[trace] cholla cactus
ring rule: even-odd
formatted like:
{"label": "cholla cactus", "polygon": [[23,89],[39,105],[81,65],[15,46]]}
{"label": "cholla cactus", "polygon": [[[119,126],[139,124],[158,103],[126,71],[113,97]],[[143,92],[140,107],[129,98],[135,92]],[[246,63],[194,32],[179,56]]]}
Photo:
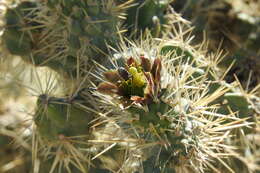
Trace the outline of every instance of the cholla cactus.
{"label": "cholla cactus", "polygon": [[225,0],[214,1],[206,0],[185,0],[183,1],[176,1],[172,3],[172,7],[178,12],[182,13],[184,18],[190,20],[195,27],[195,32],[197,36],[202,35],[204,29],[205,30],[209,41],[209,49],[215,50],[219,48],[220,41],[221,43],[222,41],[221,48],[227,51],[228,54],[221,63],[220,66],[228,68],[233,61],[236,61],[227,75],[225,80],[231,81],[235,80],[234,75],[235,73],[245,88],[246,86],[248,77],[251,76],[250,87],[252,90],[259,82],[259,53],[259,46],[258,48],[260,38],[259,29],[259,5],[259,1],[251,1],[239,0],[235,1]]}
{"label": "cholla cactus", "polygon": [[[13,9],[9,9],[5,16],[7,24],[2,39],[10,53],[21,56],[27,62],[40,66],[47,66],[59,72],[61,80],[56,85],[60,87],[65,87],[60,94],[52,92],[56,87],[48,78],[46,90],[41,85],[41,91],[37,95],[36,107],[32,117],[33,122],[31,135],[33,168],[34,172],[96,172],[122,172],[126,173],[139,172],[197,172],[218,171],[219,164],[232,173],[232,167],[225,161],[234,155],[231,151],[235,151],[233,136],[236,130],[246,132],[242,127],[253,125],[253,120],[248,120],[247,115],[251,114],[250,101],[237,92],[234,88],[234,84],[228,84],[223,79],[225,75],[217,66],[221,58],[221,52],[215,55],[208,53],[203,45],[191,45],[190,26],[187,30],[182,27],[183,21],[178,14],[174,14],[176,18],[172,21],[173,25],[169,25],[166,34],[156,29],[156,36],[164,36],[160,39],[155,39],[146,33],[140,34],[146,38],[140,38],[140,44],[130,41],[122,35],[118,38],[117,34],[122,29],[118,16],[133,1],[93,0],[82,1],[78,0],[67,1],[53,0],[30,2],[24,1]],[[140,6],[131,8],[146,13],[140,17],[148,18],[140,26],[129,14],[127,19],[141,27],[139,34],[146,28],[154,26],[151,21],[155,15],[160,19],[156,25],[160,27],[164,22],[164,16],[161,10],[166,8],[170,1],[137,1]],[[41,77],[37,76],[35,83],[41,83]],[[111,47],[111,51],[107,49],[107,44]],[[66,78],[73,75],[73,80]],[[148,13],[150,5],[152,14]],[[233,101],[239,98],[241,102]],[[239,114],[233,113],[240,110]]]}
{"label": "cholla cactus", "polygon": [[[165,28],[165,25],[169,24],[172,20],[171,15],[170,13],[166,13],[169,11],[170,7],[170,2],[173,0],[136,0],[132,1],[134,2],[132,6],[126,11],[127,15],[127,18],[125,22],[130,34],[134,34],[138,35],[148,29],[150,30],[155,37],[161,36],[162,32]],[[117,0],[117,3],[122,3],[126,1],[127,0]]]}
{"label": "cholla cactus", "polygon": [[87,172],[89,165],[90,154],[89,150],[91,146],[87,141],[92,139],[91,125],[90,124],[95,118],[93,110],[92,103],[88,104],[85,100],[92,100],[89,95],[84,95],[81,90],[71,96],[68,96],[60,98],[51,96],[51,93],[41,94],[38,98],[36,111],[33,118],[35,124],[33,144],[34,162],[35,169],[37,169],[37,159],[41,159],[40,171],[41,169],[48,170],[51,172],[65,171],[70,172],[70,171],[77,172]]}
{"label": "cholla cactus", "polygon": [[49,0],[51,1],[32,2],[26,1],[22,2],[16,7],[12,9],[8,9],[5,16],[6,22],[6,27],[3,36],[3,41],[9,52],[15,55],[19,55],[26,61],[38,65],[45,65],[57,71],[67,73],[73,76],[79,75],[77,70],[79,66],[85,67],[89,63],[88,59],[94,59],[100,62],[105,62],[106,60],[105,56],[108,52],[107,45],[117,46],[115,44],[118,39],[118,33],[122,31],[118,30],[120,24],[120,15],[127,6],[128,2],[118,6],[111,0],[107,0],[97,1],[89,0],[85,2],[81,1],[73,1],[65,2],[57,0],[55,1]]}
{"label": "cholla cactus", "polygon": [[[115,110],[115,114],[113,118],[127,131],[133,130],[141,144],[137,144],[136,148],[141,148],[145,153],[147,160],[143,159],[144,172],[154,171],[165,172],[174,170],[178,172],[188,172],[194,170],[202,172],[208,169],[215,169],[211,160],[214,159],[219,161],[229,168],[222,160],[222,156],[225,156],[225,148],[231,147],[224,144],[224,136],[229,134],[233,128],[244,126],[243,120],[231,116],[227,114],[216,113],[220,107],[212,103],[227,92],[229,88],[219,82],[217,76],[213,75],[218,73],[215,68],[217,60],[206,60],[205,54],[194,49],[184,40],[174,39],[170,41],[164,40],[151,41],[150,37],[147,41],[142,41],[141,46],[131,43],[132,47],[123,47],[123,51],[119,53],[120,56],[112,57],[114,68],[103,71],[103,81],[98,85],[96,95],[99,96],[108,109],[107,111]],[[211,85],[218,82],[219,86],[214,90],[209,92]],[[205,67],[205,69],[198,76],[198,69]]]}
{"label": "cholla cactus", "polygon": [[[260,100],[258,96],[257,97],[259,85],[250,91],[247,89],[243,89],[242,85],[239,82],[239,86],[240,87],[236,88],[236,93],[233,93],[231,98],[238,99],[236,104],[233,99],[231,103],[229,109],[232,111],[238,111],[239,113],[238,115],[248,118],[248,121],[254,122],[254,125],[249,128],[243,128],[236,131],[234,135],[233,140],[226,141],[230,144],[236,145],[238,149],[234,151],[234,150],[230,149],[229,152],[236,157],[230,159],[230,164],[232,168],[235,172],[256,172],[260,170],[259,163],[259,128],[260,122],[259,124],[260,110]],[[238,107],[244,107],[243,109],[238,110]],[[241,103],[244,103],[243,106],[241,106]],[[236,166],[239,165],[239,167]]]}

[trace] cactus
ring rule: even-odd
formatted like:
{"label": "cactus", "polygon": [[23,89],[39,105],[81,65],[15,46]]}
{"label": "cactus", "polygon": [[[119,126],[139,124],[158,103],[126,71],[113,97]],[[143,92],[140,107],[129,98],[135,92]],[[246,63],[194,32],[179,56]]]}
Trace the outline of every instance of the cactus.
{"label": "cactus", "polygon": [[39,134],[48,140],[53,141],[58,140],[59,135],[68,136],[85,135],[89,134],[89,124],[87,124],[93,120],[93,115],[89,114],[77,105],[78,104],[76,99],[61,98],[49,97],[45,95],[40,95],[38,101],[38,109],[35,116],[35,122],[38,128]]}
{"label": "cactus", "polygon": [[224,0],[216,1],[202,0],[198,1],[190,0],[186,0],[182,1],[176,1],[172,3],[172,7],[178,12],[182,13],[183,17],[191,21],[195,27],[195,31],[197,34],[197,40],[203,40],[202,33],[204,29],[209,39],[209,49],[216,50],[220,47],[228,52],[228,54],[219,65],[223,68],[228,68],[232,62],[235,62],[225,79],[229,82],[234,81],[235,79],[233,74],[236,74],[239,79],[242,83],[243,87],[247,87],[248,76],[251,76],[249,88],[254,88],[259,82],[259,62],[258,47],[260,35],[259,34],[259,13],[257,8],[259,7],[258,2],[247,2],[242,0],[234,1],[230,1]]}
{"label": "cactus", "polygon": [[[71,165],[63,170],[70,171],[78,171],[83,172],[87,170],[87,158],[84,158],[85,153],[87,154],[88,152],[84,152],[80,154],[77,153],[79,148],[83,148],[86,150],[91,147],[85,142],[91,138],[90,122],[95,118],[93,112],[87,111],[91,108],[86,109],[90,105],[82,105],[83,97],[79,95],[72,97],[67,97],[61,98],[53,97],[43,94],[38,97],[37,103],[37,107],[36,112],[34,116],[34,120],[36,127],[36,134],[44,147],[48,150],[52,150],[55,152],[54,157],[52,153],[44,153],[46,158],[50,157],[52,161],[49,159],[43,162],[43,167],[47,164],[51,164],[50,168],[51,172],[59,169],[51,162],[54,162],[54,164],[58,158],[60,164],[66,164],[64,163]],[[72,166],[74,161],[77,161],[77,165]]]}
{"label": "cactus", "polygon": [[[151,30],[152,34],[156,37],[160,36],[161,35],[163,30],[164,30],[164,25],[169,24],[171,19],[164,13],[168,10],[171,0],[135,0],[133,5],[127,11],[127,18],[125,22],[126,25],[131,34],[132,33],[139,34],[147,29]],[[122,1],[118,0],[118,3],[122,3]]]}
{"label": "cactus", "polygon": [[11,54],[19,55],[26,61],[38,65],[45,65],[57,71],[61,71],[75,77],[77,66],[87,66],[89,62],[88,59],[93,59],[101,63],[107,61],[105,57],[108,52],[107,45],[115,46],[116,41],[119,40],[118,33],[121,31],[116,28],[120,25],[119,14],[126,8],[123,4],[118,8],[112,0],[93,1],[89,0],[85,2],[81,1],[74,1],[66,2],[49,0],[44,2],[30,2],[26,1],[22,2],[16,7],[13,9],[8,9],[5,16],[6,24],[6,28],[2,38],[5,45]]}
{"label": "cactus", "polygon": [[[149,43],[142,41],[147,44],[145,48],[138,48],[134,46],[125,52],[121,53],[121,57],[125,63],[121,66],[115,66],[114,68],[103,73],[103,81],[97,87],[98,96],[105,101],[101,103],[112,103],[113,107],[112,110],[123,111],[119,116],[126,116],[121,118],[115,117],[119,122],[117,123],[122,124],[121,120],[130,124],[128,126],[135,128],[139,136],[143,136],[145,142],[140,147],[146,155],[147,160],[144,160],[143,165],[144,172],[154,171],[161,172],[173,171],[180,172],[194,169],[200,172],[210,163],[206,161],[213,159],[209,153],[226,150],[216,145],[218,149],[210,151],[211,145],[203,140],[212,134],[202,133],[202,129],[206,130],[207,126],[207,118],[216,118],[216,122],[219,115],[215,114],[215,110],[210,108],[211,103],[222,96],[229,89],[222,85],[211,94],[207,89],[201,91],[197,90],[195,86],[200,88],[210,82],[218,82],[207,77],[213,77],[209,73],[216,70],[208,66],[209,70],[205,71],[203,75],[194,76],[193,80],[188,77],[197,71],[186,70],[188,65],[197,69],[206,65],[203,55],[197,56],[192,56],[200,54],[194,49],[189,49],[182,47],[175,46],[175,42],[170,45],[170,42],[155,42],[148,47]],[[212,123],[212,128],[216,130],[227,125],[220,123],[216,129]],[[193,117],[192,114],[201,114],[204,120]],[[182,89],[187,85],[192,85],[195,89]],[[233,120],[229,119],[227,115],[221,114],[228,122]],[[181,67],[182,63],[186,65],[186,69]],[[153,165],[153,169],[151,166],[144,166],[148,164]],[[221,159],[216,155],[215,159]],[[207,111],[200,109],[204,107]],[[161,45],[157,47],[153,45]]]}
{"label": "cactus", "polygon": [[[242,140],[255,133],[250,128],[256,128],[259,117],[256,113],[258,111],[255,97],[242,90],[240,86],[224,81],[225,73],[217,66],[221,59],[221,51],[213,55],[204,44],[194,45],[190,36],[191,27],[179,15],[168,9],[171,1],[165,0],[73,0],[69,1],[57,0],[45,1],[23,1],[16,6],[8,9],[5,15],[5,27],[2,37],[3,44],[10,54],[20,56],[26,63],[33,64],[37,70],[41,66],[46,66],[57,72],[58,76],[52,82],[52,76],[48,77],[45,88],[41,83],[44,79],[36,74],[31,82],[40,83],[40,91],[36,91],[31,85],[29,91],[37,95],[35,111],[30,113],[33,124],[28,128],[33,132],[28,135],[31,143],[32,153],[33,172],[80,172],[103,173],[117,172],[130,173],[211,172],[215,171],[224,172],[236,170],[233,163],[240,159],[239,154],[258,150]],[[244,146],[239,151],[234,149],[236,145]],[[170,15],[175,16],[174,21],[168,21]],[[128,33],[120,33],[125,27],[128,29]],[[120,16],[123,12],[127,13],[125,19]],[[63,88],[58,92],[53,91],[58,88]],[[244,171],[246,166],[241,164]]]}
{"label": "cactus", "polygon": [[12,54],[17,55],[23,56],[24,55],[28,55],[32,52],[33,42],[28,33],[22,31],[23,27],[25,27],[25,25],[32,26],[33,26],[33,23],[25,19],[25,17],[30,16],[28,17],[32,18],[35,16],[27,9],[36,8],[36,4],[31,2],[23,2],[14,9],[8,9],[5,16],[6,20],[6,24],[7,28],[3,35],[3,39],[5,44],[7,48]]}

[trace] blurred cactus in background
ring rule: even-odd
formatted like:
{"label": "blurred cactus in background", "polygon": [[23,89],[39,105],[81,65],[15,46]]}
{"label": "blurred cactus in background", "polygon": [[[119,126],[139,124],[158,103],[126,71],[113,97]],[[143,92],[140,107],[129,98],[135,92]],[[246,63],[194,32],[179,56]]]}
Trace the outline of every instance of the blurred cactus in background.
{"label": "blurred cactus in background", "polygon": [[[126,10],[127,15],[125,23],[130,33],[134,34],[138,34],[137,35],[146,30],[149,29],[153,35],[157,37],[161,35],[164,27],[171,22],[170,13],[167,14],[167,10],[168,12],[170,7],[169,5],[172,0],[134,0],[133,5],[129,8]],[[128,0],[118,0],[118,4],[126,1]]]}
{"label": "blurred cactus in background", "polygon": [[177,11],[183,14],[183,16],[191,21],[195,27],[195,33],[202,36],[203,30],[206,30],[207,36],[209,40],[209,49],[214,51],[218,49],[220,44],[222,49],[226,50],[228,54],[220,65],[226,68],[235,60],[235,63],[226,78],[227,81],[235,80],[233,74],[236,74],[242,81],[242,85],[246,88],[248,76],[251,76],[249,88],[253,89],[260,81],[259,64],[259,37],[260,39],[259,30],[260,12],[259,14],[260,4],[259,0],[254,1],[242,0],[233,1],[227,0],[219,0],[215,1],[201,0],[198,1],[188,0],[182,1],[174,1],[171,6]]}
{"label": "blurred cactus in background", "polygon": [[[205,1],[137,0],[34,0],[36,1],[5,2],[3,8],[5,12],[1,16],[2,24],[0,48],[1,97],[0,102],[0,157],[0,172],[18,172],[51,173],[70,172],[111,173],[116,172],[133,173],[238,172],[250,172],[259,171],[259,122],[260,110],[259,85],[255,84],[253,89],[251,82],[244,88],[244,81],[240,82],[237,77],[233,78],[228,77],[233,69],[224,57],[225,53],[221,48],[214,47],[213,43],[201,37],[200,32],[206,28],[207,19],[203,20],[201,26],[191,18],[195,28],[176,11],[182,10],[184,16],[191,17],[193,7],[213,3]],[[255,52],[256,36],[248,45],[249,52]],[[230,2],[222,2],[230,8],[235,5]],[[250,28],[244,38],[256,31]],[[23,107],[18,106],[21,101],[25,102]],[[193,29],[197,35],[193,37]],[[240,51],[246,49],[241,47]]]}
{"label": "blurred cactus in background", "polygon": [[5,15],[6,27],[2,38],[5,46],[10,53],[14,55],[19,55],[27,62],[29,62],[38,66],[44,65],[49,67],[56,71],[67,73],[75,77],[77,73],[78,66],[87,66],[89,62],[88,59],[91,58],[101,62],[107,61],[104,57],[108,52],[107,45],[115,46],[115,44],[119,38],[118,34],[120,31],[118,27],[120,24],[120,16],[127,4],[127,3],[117,6],[115,4],[112,0],[92,1],[82,2],[84,1],[55,1],[51,0],[49,1],[35,2],[23,1],[14,8],[8,9]]}

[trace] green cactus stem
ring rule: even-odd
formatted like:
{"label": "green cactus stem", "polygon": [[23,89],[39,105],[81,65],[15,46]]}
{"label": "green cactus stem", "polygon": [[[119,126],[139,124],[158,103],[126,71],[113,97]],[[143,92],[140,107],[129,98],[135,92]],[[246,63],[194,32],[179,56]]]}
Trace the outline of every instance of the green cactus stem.
{"label": "green cactus stem", "polygon": [[[146,142],[160,141],[169,147],[161,150],[167,155],[160,154],[160,157],[167,159],[163,161],[161,163],[165,161],[164,167],[168,167],[167,160],[168,159],[177,161],[180,157],[191,157],[189,153],[192,151],[192,145],[196,145],[196,137],[187,126],[193,126],[187,124],[194,124],[189,119],[181,125],[178,119],[181,118],[181,114],[170,104],[166,102],[162,99],[165,89],[161,87],[161,73],[162,67],[161,60],[158,58],[151,60],[142,55],[137,59],[131,58],[127,59],[127,64],[125,68],[121,67],[116,70],[111,70],[103,73],[107,81],[100,83],[97,89],[100,92],[105,94],[116,95],[127,112],[128,112],[133,116],[139,116],[131,123],[137,128],[144,129],[144,135],[152,134],[152,137]],[[168,132],[170,129],[179,133],[180,134],[173,134]],[[191,146],[185,151],[184,149],[186,145]],[[160,166],[157,164],[157,169],[161,170]],[[168,153],[174,153],[173,157]],[[174,121],[169,119],[177,119]],[[161,136],[160,140],[157,136]],[[184,129],[179,129],[180,126]],[[182,111],[188,111],[187,109]]]}
{"label": "green cactus stem", "polygon": [[135,0],[133,6],[127,10],[127,18],[125,23],[130,31],[130,32],[139,33],[146,30],[147,29],[151,30],[152,34],[157,37],[157,36],[161,35],[162,30],[163,30],[165,24],[168,24],[169,20],[165,14],[171,0]]}
{"label": "green cactus stem", "polygon": [[37,130],[42,137],[47,140],[52,141],[58,140],[60,135],[68,137],[74,136],[85,135],[89,135],[90,128],[89,123],[95,117],[90,113],[78,106],[77,100],[71,100],[68,98],[61,98],[49,97],[46,95],[40,95],[38,101],[38,108],[35,117],[35,122],[37,126]]}
{"label": "green cactus stem", "polygon": [[106,57],[108,53],[108,45],[115,47],[119,37],[118,35],[121,31],[121,22],[120,18],[126,7],[125,5],[118,6],[111,0],[91,1],[93,0],[83,1],[73,0],[68,2],[57,0],[49,0],[47,1],[33,2],[25,1],[21,2],[17,7],[8,9],[5,16],[6,26],[2,39],[5,46],[9,51],[12,54],[21,56],[24,61],[39,66],[47,66],[56,71],[62,73],[66,77],[70,76],[76,78],[78,74],[82,74],[88,70],[91,60],[93,60],[104,63],[108,62]]}
{"label": "green cactus stem", "polygon": [[24,27],[28,27],[37,25],[39,24],[35,22],[31,22],[31,21],[27,19],[30,18],[36,17],[35,16],[32,9],[36,8],[38,4],[31,2],[26,1],[21,3],[18,6],[13,9],[8,9],[5,15],[6,25],[6,27],[2,38],[4,43],[11,54],[23,56],[28,56],[31,52],[33,48],[33,41],[30,36],[28,32],[23,31]]}

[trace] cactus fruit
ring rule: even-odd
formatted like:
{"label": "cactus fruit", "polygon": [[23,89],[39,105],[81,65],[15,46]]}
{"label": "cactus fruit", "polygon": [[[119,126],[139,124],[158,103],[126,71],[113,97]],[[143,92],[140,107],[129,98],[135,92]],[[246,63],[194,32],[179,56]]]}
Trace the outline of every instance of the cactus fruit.
{"label": "cactus fruit", "polygon": [[[157,136],[165,137],[167,142],[168,141],[168,147],[172,148],[181,147],[182,143],[180,142],[185,139],[185,136],[174,137],[169,133],[164,130],[169,129],[175,127],[174,123],[169,120],[171,116],[171,118],[178,118],[178,113],[173,110],[172,106],[161,99],[166,88],[161,88],[161,67],[162,69],[161,59],[157,58],[152,62],[147,58],[142,55],[140,55],[139,59],[135,59],[131,57],[126,60],[127,64],[125,69],[121,67],[116,70],[105,72],[104,75],[109,82],[104,82],[100,84],[97,89],[99,92],[107,94],[114,94],[118,95],[121,103],[126,110],[131,113],[134,119],[132,123],[138,128],[144,129],[147,136],[149,132],[153,135],[150,140],[156,140]],[[167,162],[167,159],[171,158],[177,161],[180,153],[176,154],[176,158],[169,153],[165,160],[160,161],[163,163]],[[163,153],[158,157],[163,158]],[[162,149],[162,153],[167,152]],[[137,119],[134,118],[137,115]],[[150,156],[153,157],[154,155]]]}

